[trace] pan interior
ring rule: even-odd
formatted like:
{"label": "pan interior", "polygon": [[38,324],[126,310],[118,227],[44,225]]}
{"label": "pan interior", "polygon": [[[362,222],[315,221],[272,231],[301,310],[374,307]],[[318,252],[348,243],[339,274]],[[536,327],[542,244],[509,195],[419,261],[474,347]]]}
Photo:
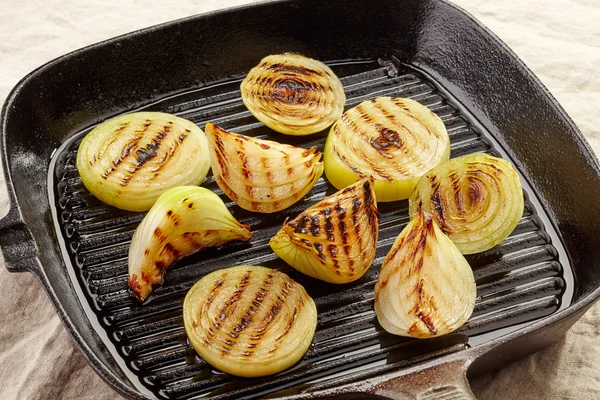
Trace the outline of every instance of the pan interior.
{"label": "pan interior", "polygon": [[[226,197],[209,174],[203,185],[220,195],[236,219],[251,226],[253,237],[249,243],[230,243],[222,247],[206,250],[180,261],[167,273],[165,282],[142,306],[131,299],[127,287],[127,253],[133,232],[145,214],[121,211],[101,203],[84,188],[75,166],[77,147],[91,127],[69,137],[54,153],[49,171],[48,187],[55,228],[69,276],[92,326],[136,389],[145,394],[159,398],[192,398],[209,396],[216,399],[256,398],[283,391],[288,394],[322,389],[367,378],[481,344],[516,330],[567,307],[572,301],[574,286],[572,270],[556,231],[535,194],[522,176],[526,201],[524,214],[515,231],[500,245],[486,252],[467,257],[477,279],[478,299],[472,318],[456,333],[431,340],[421,341],[389,335],[378,325],[373,309],[373,290],[381,263],[398,234],[408,221],[408,202],[379,203],[380,229],[376,258],[372,267],[362,279],[346,285],[332,285],[306,277],[283,263],[269,248],[268,242],[284,221],[336,191],[323,176],[304,199],[288,209],[274,214],[255,214],[239,208]],[[261,265],[283,271],[305,286],[318,307],[318,327],[313,343],[302,361],[290,369],[272,377],[257,379],[234,378],[212,369],[194,351],[187,341],[181,314],[183,300],[188,289],[200,278],[211,271],[239,264]],[[359,59],[327,62],[344,83],[347,98],[346,109],[366,100],[381,96],[408,97],[423,103],[443,119],[451,138],[452,157],[483,151],[507,158],[504,150],[484,128],[451,95],[415,67],[387,59]],[[208,121],[232,131],[308,148],[314,146],[323,149],[327,131],[304,137],[282,136],[263,126],[244,108],[239,91],[240,78],[221,81],[165,98],[143,109],[172,113],[191,120],[203,128]]]}

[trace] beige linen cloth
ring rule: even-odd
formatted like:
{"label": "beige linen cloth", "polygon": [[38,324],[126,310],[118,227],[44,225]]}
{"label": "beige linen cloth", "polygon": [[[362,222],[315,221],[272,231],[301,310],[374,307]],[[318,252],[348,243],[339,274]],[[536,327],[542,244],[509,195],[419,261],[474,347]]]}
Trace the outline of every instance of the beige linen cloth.
{"label": "beige linen cloth", "polygon": [[[600,155],[600,125],[597,120],[600,109],[600,0],[454,0],[457,4],[471,13],[505,41],[545,84],[574,120],[596,152]],[[83,1],[37,0],[0,0],[0,102],[3,103],[12,87],[30,71],[48,61],[75,49],[140,28],[215,9],[251,2],[253,0],[179,0],[175,2],[112,0]],[[61,324],[40,284],[29,274],[11,274],[0,264],[0,399],[111,399],[120,398],[91,368],[76,348]],[[594,307],[563,337],[557,338],[557,344],[497,372],[472,380],[472,387],[478,399],[600,399],[600,303]],[[2,178],[0,185],[0,216],[6,212],[6,196]]]}

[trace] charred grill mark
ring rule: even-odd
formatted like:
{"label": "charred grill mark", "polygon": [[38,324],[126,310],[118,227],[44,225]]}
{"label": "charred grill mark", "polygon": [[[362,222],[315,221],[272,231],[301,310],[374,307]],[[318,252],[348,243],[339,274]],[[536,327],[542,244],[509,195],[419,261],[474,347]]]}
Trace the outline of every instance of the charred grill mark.
{"label": "charred grill mark", "polygon": [[373,127],[377,130],[378,134],[377,138],[370,139],[371,145],[383,156],[387,158],[391,158],[394,157],[386,152],[389,150],[395,148],[401,148],[403,145],[403,143],[399,133],[393,129],[389,129],[380,124],[374,124]]}
{"label": "charred grill mark", "polygon": [[338,222],[338,228],[340,232],[342,241],[342,243],[346,244],[348,240],[348,234],[346,230],[346,225],[344,221],[342,220]]}
{"label": "charred grill mark", "polygon": [[311,242],[306,239],[303,238],[299,240],[301,241],[301,242],[308,247],[312,247],[312,246]]}
{"label": "charred grill mark", "polygon": [[292,316],[288,322],[287,321],[286,327],[283,333],[275,339],[275,341],[279,341],[286,335],[287,335],[295,323],[297,316],[297,309],[295,306],[294,309]]}
{"label": "charred grill mark", "polygon": [[[334,231],[334,227],[331,220],[331,208],[327,207],[323,209],[322,213],[324,217],[325,221],[325,230],[327,238],[330,241],[334,241],[335,239]],[[339,203],[335,206],[339,207]]]}
{"label": "charred grill mark", "polygon": [[180,251],[174,247],[171,243],[166,243],[161,252],[161,256],[162,254],[162,253],[166,252],[170,254],[176,259],[181,255]]}
{"label": "charred grill mark", "polygon": [[228,179],[229,175],[228,165],[227,160],[228,159],[226,155],[223,141],[219,134],[217,134],[216,125],[215,128],[214,137],[215,141],[214,142],[216,149],[220,155],[218,154],[216,158],[221,170],[221,174],[223,178]]}
{"label": "charred grill mark", "polygon": [[268,144],[264,143],[259,143],[260,147],[265,150],[267,150],[271,148]]}
{"label": "charred grill mark", "polygon": [[318,236],[320,231],[320,224],[319,217],[315,215],[310,218],[311,222],[310,231],[313,236]]}
{"label": "charred grill mark", "polygon": [[[336,258],[338,253],[338,250],[336,245],[331,244],[327,246],[327,249],[332,258]],[[337,262],[337,260],[333,260],[336,262]]]}
{"label": "charred grill mark", "polygon": [[127,157],[131,154],[131,150],[137,146],[142,137],[143,136],[136,136],[128,142],[128,144],[123,148],[119,157],[114,160],[113,159],[113,164],[115,167],[120,165],[126,157]]}
{"label": "charred grill mark", "polygon": [[319,259],[320,257],[322,260],[326,260],[326,258],[324,254],[323,253],[323,244],[319,242],[315,242],[313,245],[313,246],[317,251]]}
{"label": "charred grill mark", "polygon": [[357,214],[360,209],[361,205],[361,203],[360,199],[356,198],[355,197],[352,201],[352,208],[353,214]]}
{"label": "charred grill mark", "polygon": [[141,293],[142,287],[139,281],[138,282],[138,278],[137,274],[133,274],[128,281],[128,284],[133,294],[139,299],[141,298]]}
{"label": "charred grill mark", "polygon": [[445,208],[443,203],[441,197],[439,190],[439,185],[433,193],[430,198],[435,211],[436,219],[438,220],[441,230],[446,234],[450,233],[450,229],[447,225],[446,221],[447,217],[445,212]]}
{"label": "charred grill mark", "polygon": [[309,76],[313,75],[322,76],[322,72],[314,70],[302,66],[296,65],[290,65],[279,63],[272,64],[268,67],[266,69],[270,71],[277,72],[289,72],[296,73]]}
{"label": "charred grill mark", "polygon": [[237,154],[242,164],[241,172],[245,179],[249,181],[252,179],[252,173],[249,168],[248,161],[247,157],[245,153],[241,151],[237,151]]}
{"label": "charred grill mark", "polygon": [[478,184],[476,183],[471,179],[469,179],[469,186],[468,190],[469,194],[469,198],[470,206],[473,206],[477,204],[481,199],[481,190]]}
{"label": "charred grill mark", "polygon": [[159,149],[161,144],[163,140],[173,128],[169,125],[165,125],[162,130],[157,133],[151,140],[150,143],[143,148],[137,149],[135,153],[136,155],[136,160],[135,164],[138,169],[142,167],[147,161],[157,156],[156,150]]}
{"label": "charred grill mark", "polygon": [[295,233],[299,233],[304,234],[308,233],[308,229],[307,226],[309,222],[309,220],[306,215],[302,215],[299,220],[290,222],[289,225],[293,227]]}

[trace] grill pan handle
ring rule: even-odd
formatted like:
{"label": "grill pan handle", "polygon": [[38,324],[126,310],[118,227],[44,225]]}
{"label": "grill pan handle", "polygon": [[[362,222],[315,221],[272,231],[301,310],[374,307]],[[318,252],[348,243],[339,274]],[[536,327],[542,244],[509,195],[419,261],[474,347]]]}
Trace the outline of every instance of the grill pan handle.
{"label": "grill pan handle", "polygon": [[397,371],[361,382],[344,385],[339,387],[311,393],[297,395],[288,399],[313,399],[324,398],[334,400],[360,399],[379,400],[387,399],[394,400],[433,400],[437,399],[460,400],[476,400],[467,379],[467,370],[472,361],[471,359],[455,359],[440,364],[438,360],[422,366],[413,368],[407,371]]}
{"label": "grill pan handle", "polygon": [[474,400],[476,399],[470,387],[466,374],[471,361],[463,360],[458,360],[419,370],[410,374],[383,380],[377,383],[366,392],[394,400],[431,400],[443,398],[443,399],[462,400]]}
{"label": "grill pan handle", "polygon": [[19,210],[12,188],[7,178],[6,185],[10,208],[7,215],[0,220],[0,247],[6,268],[11,272],[24,272],[29,271],[39,276],[40,264],[37,258],[38,250],[31,232],[25,223]]}

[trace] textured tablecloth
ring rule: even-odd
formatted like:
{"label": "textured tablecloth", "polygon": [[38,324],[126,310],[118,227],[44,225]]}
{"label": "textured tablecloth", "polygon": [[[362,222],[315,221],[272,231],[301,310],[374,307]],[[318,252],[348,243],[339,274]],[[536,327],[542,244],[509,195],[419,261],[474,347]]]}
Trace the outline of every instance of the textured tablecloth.
{"label": "textured tablecloth", "polygon": [[[600,155],[600,125],[597,121],[600,111],[600,0],[456,0],[455,2],[477,17],[511,47],[545,84],[574,120],[596,152]],[[75,49],[143,27],[219,8],[251,2],[251,0],[179,0],[175,2],[112,0],[82,1],[0,0],[0,102],[3,103],[12,87],[27,73],[46,62]],[[0,399],[112,399],[120,397],[97,376],[76,348],[61,324],[40,284],[29,274],[10,274],[0,265]],[[600,303],[589,311],[567,334],[550,347],[499,371],[473,380],[472,387],[478,399],[600,399]],[[0,216],[6,213],[6,196],[2,178],[0,185]]]}

